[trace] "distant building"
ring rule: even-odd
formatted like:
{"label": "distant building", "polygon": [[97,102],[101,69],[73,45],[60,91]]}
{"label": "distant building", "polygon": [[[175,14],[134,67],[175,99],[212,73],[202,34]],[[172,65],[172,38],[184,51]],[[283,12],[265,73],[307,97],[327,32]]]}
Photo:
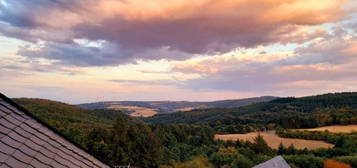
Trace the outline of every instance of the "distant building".
{"label": "distant building", "polygon": [[83,149],[74,143],[67,139],[31,114],[0,93],[0,167],[19,168],[52,168],[71,168],[75,167],[92,168],[106,168],[110,167],[89,154]]}
{"label": "distant building", "polygon": [[265,162],[255,166],[252,168],[291,168],[288,164],[284,159],[282,156],[278,156],[276,157],[275,157]]}

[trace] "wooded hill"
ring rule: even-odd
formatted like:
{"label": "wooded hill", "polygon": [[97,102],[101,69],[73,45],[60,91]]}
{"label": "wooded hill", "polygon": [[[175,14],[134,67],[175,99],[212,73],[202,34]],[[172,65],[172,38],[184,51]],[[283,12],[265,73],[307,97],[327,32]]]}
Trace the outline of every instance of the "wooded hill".
{"label": "wooded hill", "polygon": [[[226,100],[215,101],[207,102],[202,102],[180,101],[117,101],[99,102],[93,103],[79,104],[78,106],[89,109],[107,109],[116,105],[119,106],[125,106],[142,107],[151,109],[155,111],[160,114],[167,113],[171,113],[183,110],[184,109],[190,109],[213,108],[228,108],[239,107],[259,102],[265,102],[273,100],[278,97],[266,96],[256,97],[242,99]],[[136,111],[127,111],[129,113]],[[124,108],[120,110],[125,110]]]}
{"label": "wooded hill", "polygon": [[241,125],[275,125],[285,128],[310,128],[320,126],[338,124],[357,124],[357,92],[352,93],[337,93],[312,96],[297,98],[292,97],[284,98],[280,98],[267,102],[257,103],[237,108],[216,108],[198,109],[187,112],[180,112],[168,114],[160,114],[144,119],[146,122],[156,124],[182,123],[189,124],[206,124],[224,132],[242,132],[242,130],[238,128]]}
{"label": "wooded hill", "polygon": [[81,138],[91,130],[97,128],[109,128],[114,122],[119,115],[128,118],[130,117],[124,114],[119,111],[103,110],[91,110],[85,109],[80,107],[59,102],[50,100],[43,99],[23,98],[15,98],[14,101],[29,111],[38,118],[42,120],[49,125],[61,132],[68,137],[77,141],[77,142],[81,141],[80,137]]}

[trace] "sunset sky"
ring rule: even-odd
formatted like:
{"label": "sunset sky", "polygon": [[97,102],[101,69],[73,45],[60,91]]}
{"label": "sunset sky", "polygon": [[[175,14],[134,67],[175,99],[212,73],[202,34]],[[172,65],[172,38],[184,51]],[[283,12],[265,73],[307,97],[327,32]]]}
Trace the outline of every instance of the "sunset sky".
{"label": "sunset sky", "polygon": [[357,0],[174,0],[0,0],[0,92],[11,97],[34,97],[52,99],[72,103],[77,103],[112,100],[194,100],[204,101],[208,100],[231,99],[270,95],[275,96],[303,96],[330,92],[357,91]]}

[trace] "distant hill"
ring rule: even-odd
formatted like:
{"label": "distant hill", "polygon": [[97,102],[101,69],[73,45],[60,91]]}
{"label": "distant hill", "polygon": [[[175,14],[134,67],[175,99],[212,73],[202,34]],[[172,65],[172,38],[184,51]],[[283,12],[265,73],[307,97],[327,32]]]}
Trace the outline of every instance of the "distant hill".
{"label": "distant hill", "polygon": [[148,114],[145,116],[151,116],[157,113],[160,114],[177,112],[178,111],[190,111],[195,109],[214,108],[230,108],[239,107],[255,103],[264,102],[270,101],[275,99],[278,97],[266,96],[261,97],[257,97],[251,98],[230,100],[226,100],[207,102],[201,102],[179,101],[116,101],[100,102],[83,104],[79,104],[79,106],[84,108],[91,109],[116,109],[124,111],[134,116],[139,116],[142,114]]}
{"label": "distant hill", "polygon": [[286,128],[308,128],[326,125],[339,124],[357,124],[357,92],[354,93],[338,93],[304,97],[298,98],[291,97],[285,98],[280,98],[267,102],[262,102],[236,108],[215,108],[197,109],[187,112],[179,112],[168,114],[159,114],[145,119],[145,122],[157,124],[182,123],[191,124],[208,124],[217,129],[225,129],[233,126],[251,124],[256,124],[265,125],[270,123],[279,125]]}

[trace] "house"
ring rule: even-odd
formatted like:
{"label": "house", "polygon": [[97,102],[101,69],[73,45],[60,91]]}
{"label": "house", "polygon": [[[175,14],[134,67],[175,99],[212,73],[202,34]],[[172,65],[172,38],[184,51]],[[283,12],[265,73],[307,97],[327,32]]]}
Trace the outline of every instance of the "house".
{"label": "house", "polygon": [[0,167],[27,168],[27,167],[34,168],[50,167],[57,168],[87,167],[94,168],[105,168],[109,166],[92,156],[79,146],[67,139],[59,133],[24,109],[0,93]]}
{"label": "house", "polygon": [[277,156],[265,162],[255,166],[252,168],[291,168],[287,162],[286,162],[282,156]]}

